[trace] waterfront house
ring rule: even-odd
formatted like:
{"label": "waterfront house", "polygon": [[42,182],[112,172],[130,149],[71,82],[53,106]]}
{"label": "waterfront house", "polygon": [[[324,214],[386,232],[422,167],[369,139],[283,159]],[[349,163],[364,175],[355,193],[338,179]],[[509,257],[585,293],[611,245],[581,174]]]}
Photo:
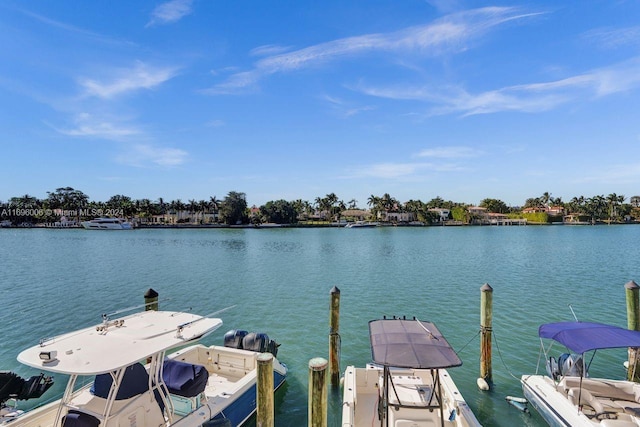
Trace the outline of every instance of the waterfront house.
{"label": "waterfront house", "polygon": [[450,216],[450,211],[449,209],[441,208],[432,208],[428,211],[436,214],[436,218],[435,222],[445,222],[449,220]]}

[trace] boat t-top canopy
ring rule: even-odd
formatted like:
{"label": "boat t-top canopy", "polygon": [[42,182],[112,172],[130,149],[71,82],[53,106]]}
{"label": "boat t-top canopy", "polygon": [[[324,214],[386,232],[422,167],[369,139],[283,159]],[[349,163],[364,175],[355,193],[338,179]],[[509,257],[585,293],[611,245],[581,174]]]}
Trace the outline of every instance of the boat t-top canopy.
{"label": "boat t-top canopy", "polygon": [[117,370],[129,366],[146,358],[182,345],[201,339],[222,325],[222,319],[205,317],[190,313],[165,311],[145,311],[113,320],[105,319],[101,324],[44,340],[40,344],[22,351],[18,356],[18,361],[26,365],[51,372],[73,375],[95,375]]}
{"label": "boat t-top canopy", "polygon": [[615,326],[597,323],[583,322],[560,322],[556,323],[543,324],[539,328],[539,336],[542,338],[552,339],[562,344],[573,352],[581,354],[589,351],[601,349],[632,347],[640,347],[640,331],[635,331]]}
{"label": "boat t-top canopy", "polygon": [[373,362],[384,366],[419,369],[436,369],[460,366],[462,362],[441,333],[433,323],[412,319],[384,319],[369,321],[369,327]]}

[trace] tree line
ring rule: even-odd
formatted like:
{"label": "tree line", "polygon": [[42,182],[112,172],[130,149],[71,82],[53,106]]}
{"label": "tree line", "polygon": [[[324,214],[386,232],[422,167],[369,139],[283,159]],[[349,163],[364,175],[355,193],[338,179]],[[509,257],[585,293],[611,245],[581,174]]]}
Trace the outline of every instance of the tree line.
{"label": "tree line", "polygon": [[[354,211],[362,210],[355,199],[345,202],[334,193],[316,198],[313,202],[301,200],[290,201],[282,200],[270,201],[259,207],[248,207],[245,192],[230,191],[223,200],[213,196],[205,200],[192,199],[185,202],[179,199],[167,201],[161,197],[154,201],[147,199],[133,199],[124,195],[114,195],[106,201],[91,201],[88,195],[71,187],[63,187],[47,193],[47,198],[41,199],[28,195],[13,197],[7,202],[0,202],[1,219],[17,224],[26,222],[43,223],[58,221],[62,213],[71,220],[80,221],[90,219],[103,212],[118,212],[122,217],[142,219],[162,215],[186,212],[190,214],[190,221],[194,218],[227,225],[268,223],[293,224],[303,221],[337,221],[355,216]],[[562,208],[565,213],[583,216],[594,222],[603,221],[621,222],[629,218],[640,219],[640,210],[635,203],[625,203],[627,197],[613,193],[607,196],[575,197],[566,202],[546,192],[540,196],[527,199],[522,207],[512,207],[498,199],[486,198],[478,205],[489,212],[506,214],[512,217],[523,217],[523,209],[544,211],[554,207]],[[438,220],[440,215],[433,209],[447,209],[450,213],[450,219],[467,223],[473,220],[469,204],[444,200],[439,196],[427,202],[412,199],[403,203],[386,192],[381,196],[371,195],[366,202],[368,219],[379,220],[389,213],[412,213],[415,220],[428,224]]]}

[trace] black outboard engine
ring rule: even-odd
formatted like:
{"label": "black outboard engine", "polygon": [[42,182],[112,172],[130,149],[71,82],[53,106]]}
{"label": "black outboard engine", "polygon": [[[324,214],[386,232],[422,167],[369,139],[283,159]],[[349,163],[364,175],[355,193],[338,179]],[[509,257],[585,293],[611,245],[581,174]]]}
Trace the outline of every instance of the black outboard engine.
{"label": "black outboard engine", "polygon": [[263,333],[258,333],[252,332],[243,337],[243,348],[247,350],[263,353],[267,352],[272,354],[274,357],[277,356],[277,351],[279,346],[280,345],[273,340],[270,340],[268,336]]}
{"label": "black outboard engine", "polygon": [[243,349],[243,339],[249,332],[242,330],[229,330],[224,336],[224,346],[226,347],[238,349]]}
{"label": "black outboard engine", "polygon": [[53,385],[53,381],[52,377],[46,377],[42,374],[33,376],[26,380],[14,373],[9,371],[0,371],[0,406],[4,405],[7,400],[13,398],[19,400],[25,400],[34,398],[38,398]]}

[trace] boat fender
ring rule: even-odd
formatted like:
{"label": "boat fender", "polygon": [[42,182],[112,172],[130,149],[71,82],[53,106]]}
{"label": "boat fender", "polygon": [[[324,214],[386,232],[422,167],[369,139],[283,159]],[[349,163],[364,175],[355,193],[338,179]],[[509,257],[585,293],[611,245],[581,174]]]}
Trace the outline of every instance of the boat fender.
{"label": "boat fender", "polygon": [[506,399],[508,403],[516,408],[522,412],[529,414],[530,414],[528,406],[528,402],[525,398],[521,398],[512,396],[506,396]]}
{"label": "boat fender", "polygon": [[484,391],[488,391],[490,388],[490,387],[487,381],[483,378],[478,378],[477,381],[477,385],[480,390]]}

